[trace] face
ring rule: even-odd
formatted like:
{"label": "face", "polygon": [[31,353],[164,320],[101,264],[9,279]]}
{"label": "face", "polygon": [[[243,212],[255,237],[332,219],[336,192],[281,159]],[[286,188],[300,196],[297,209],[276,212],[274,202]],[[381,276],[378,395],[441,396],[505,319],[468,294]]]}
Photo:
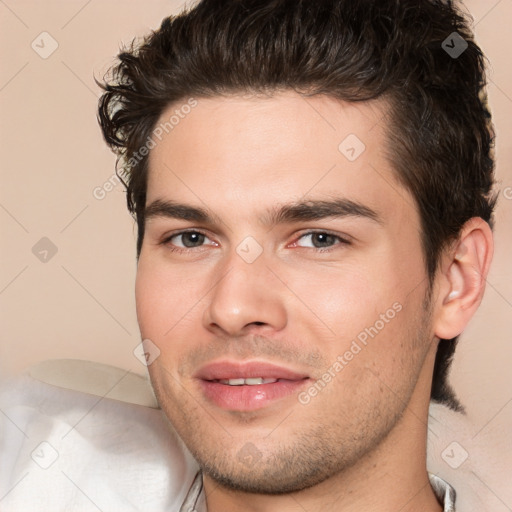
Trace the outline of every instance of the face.
{"label": "face", "polygon": [[[138,322],[150,356],[149,373],[160,405],[209,478],[234,489],[265,493],[288,492],[314,485],[347,468],[375,448],[396,425],[416,387],[433,335],[424,301],[428,284],[420,242],[420,223],[413,198],[397,183],[386,157],[384,103],[347,104],[328,97],[303,98],[292,92],[280,92],[269,98],[242,96],[202,99],[150,149],[145,234],[138,265],[136,291]],[[165,123],[179,106],[173,105],[160,119]]]}

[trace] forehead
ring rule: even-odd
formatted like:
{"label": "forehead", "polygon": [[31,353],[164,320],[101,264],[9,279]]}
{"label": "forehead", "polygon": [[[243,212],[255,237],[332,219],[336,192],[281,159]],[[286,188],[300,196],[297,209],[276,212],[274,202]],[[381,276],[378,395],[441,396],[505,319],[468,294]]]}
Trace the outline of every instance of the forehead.
{"label": "forehead", "polygon": [[309,198],[317,199],[341,196],[364,203],[376,211],[388,210],[402,213],[409,218],[415,209],[413,199],[397,181],[387,157],[389,151],[385,136],[387,105],[382,101],[349,103],[325,96],[304,97],[287,90],[270,96],[238,95],[222,97],[187,99],[169,106],[162,115],[153,132],[154,147],[150,150],[147,203],[160,199],[173,199],[207,207],[213,211],[239,206],[238,216],[260,214],[263,207]]}

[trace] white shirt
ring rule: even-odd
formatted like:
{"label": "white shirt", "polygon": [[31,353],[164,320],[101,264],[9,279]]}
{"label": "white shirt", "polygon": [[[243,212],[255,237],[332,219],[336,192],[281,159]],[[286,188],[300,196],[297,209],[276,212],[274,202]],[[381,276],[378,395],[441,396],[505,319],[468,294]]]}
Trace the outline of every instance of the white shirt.
{"label": "white shirt", "polygon": [[[81,393],[44,384],[24,376],[0,392],[0,511],[5,512],[71,511],[132,512],[207,512],[199,468],[160,410]],[[469,448],[469,441],[462,438],[454,412],[434,403],[429,420],[429,446],[427,464],[431,484],[445,511],[455,511],[455,488],[457,492],[457,512],[495,512],[493,495],[484,496],[471,478],[472,467],[451,469],[439,456],[454,438],[454,431],[446,426],[452,417],[461,443]],[[478,454],[473,451],[472,456],[478,463]],[[489,477],[483,474],[483,481],[489,481]],[[448,432],[444,439],[442,431]]]}

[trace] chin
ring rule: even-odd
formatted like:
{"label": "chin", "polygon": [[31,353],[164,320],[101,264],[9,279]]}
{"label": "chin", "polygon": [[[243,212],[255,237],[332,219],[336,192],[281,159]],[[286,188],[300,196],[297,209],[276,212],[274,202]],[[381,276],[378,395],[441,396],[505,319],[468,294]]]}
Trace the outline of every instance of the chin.
{"label": "chin", "polygon": [[287,494],[301,491],[319,484],[331,476],[316,468],[313,472],[307,472],[303,470],[306,468],[293,468],[292,472],[276,474],[278,472],[273,470],[272,474],[262,474],[261,470],[240,472],[232,471],[220,471],[216,468],[205,465],[202,468],[203,473],[224,488],[239,492],[255,494],[274,495]]}

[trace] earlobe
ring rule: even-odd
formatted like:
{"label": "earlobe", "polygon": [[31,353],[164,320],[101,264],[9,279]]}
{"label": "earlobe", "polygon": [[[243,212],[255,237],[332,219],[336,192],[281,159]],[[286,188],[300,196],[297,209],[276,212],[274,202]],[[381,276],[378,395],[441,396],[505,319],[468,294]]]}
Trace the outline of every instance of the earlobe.
{"label": "earlobe", "polygon": [[438,297],[438,308],[435,323],[435,335],[442,339],[451,339],[459,335],[464,329],[480,304],[484,293],[486,280],[493,253],[493,238],[491,230],[487,222],[480,218],[472,218],[464,225],[459,238],[445,253],[443,269],[439,277],[442,281],[440,289],[442,293]]}

